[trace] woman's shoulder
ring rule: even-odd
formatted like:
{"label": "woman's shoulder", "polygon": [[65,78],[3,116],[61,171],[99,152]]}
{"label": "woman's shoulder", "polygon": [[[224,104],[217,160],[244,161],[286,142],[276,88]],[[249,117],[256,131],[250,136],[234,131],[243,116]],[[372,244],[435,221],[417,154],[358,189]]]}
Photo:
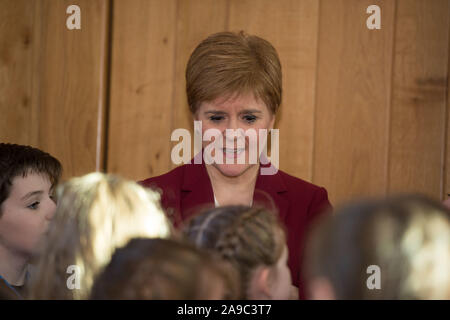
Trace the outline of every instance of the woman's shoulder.
{"label": "woman's shoulder", "polygon": [[310,216],[316,216],[324,212],[332,210],[332,206],[329,200],[327,191],[325,188],[299,178],[295,177],[280,170],[278,172],[285,185],[289,198],[295,203],[303,205],[307,205]]}
{"label": "woman's shoulder", "polygon": [[186,165],[182,165],[175,168],[164,174],[153,177],[148,178],[144,180],[137,182],[141,185],[148,188],[160,188],[165,189],[166,187],[170,187],[178,185],[181,185],[184,171]]}
{"label": "woman's shoulder", "polygon": [[314,194],[318,192],[325,191],[326,193],[326,188],[319,186],[307,181],[297,177],[291,175],[281,170],[278,170],[278,174],[279,174],[287,190],[290,191],[303,193]]}

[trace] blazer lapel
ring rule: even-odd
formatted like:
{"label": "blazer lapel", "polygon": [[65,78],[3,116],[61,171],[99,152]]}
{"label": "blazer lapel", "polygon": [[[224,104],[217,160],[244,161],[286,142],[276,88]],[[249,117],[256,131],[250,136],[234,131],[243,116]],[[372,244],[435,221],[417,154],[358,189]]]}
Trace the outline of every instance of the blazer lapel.
{"label": "blazer lapel", "polygon": [[186,164],[181,191],[181,208],[182,220],[184,221],[195,213],[214,207],[214,196],[212,186],[204,163],[198,164],[194,164],[192,160],[190,164]]}
{"label": "blazer lapel", "polygon": [[[290,205],[289,201],[284,195],[287,189],[279,173],[272,175],[262,175],[260,167],[260,173],[257,178],[253,199],[253,205],[261,205],[279,214],[281,220],[284,222]],[[261,165],[261,167],[267,167],[272,165],[270,163],[266,165]]]}
{"label": "blazer lapel", "polygon": [[[190,165],[189,163],[185,167],[181,192],[181,220],[184,221],[193,215],[204,210],[215,207],[214,196],[212,186],[204,162],[195,165],[192,158]],[[260,172],[257,178],[253,198],[253,205],[261,205],[278,213],[283,222],[289,209],[289,201],[283,194],[287,189],[279,173],[272,175],[262,175],[260,167]],[[261,167],[268,167],[272,165],[270,163],[266,165],[261,165]]]}

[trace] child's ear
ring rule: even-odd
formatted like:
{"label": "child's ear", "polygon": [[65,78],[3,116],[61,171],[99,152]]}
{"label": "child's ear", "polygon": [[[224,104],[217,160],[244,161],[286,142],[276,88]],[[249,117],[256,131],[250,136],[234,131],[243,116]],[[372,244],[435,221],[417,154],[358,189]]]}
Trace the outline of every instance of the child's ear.
{"label": "child's ear", "polygon": [[265,266],[264,267],[260,267],[254,272],[250,286],[250,293],[251,299],[256,300],[262,300],[271,299],[272,295],[271,293],[270,274],[270,268]]}
{"label": "child's ear", "polygon": [[334,300],[336,299],[335,294],[333,288],[331,284],[326,278],[322,277],[316,277],[318,278],[311,279],[310,282],[308,290],[309,295],[309,299],[316,300]]}

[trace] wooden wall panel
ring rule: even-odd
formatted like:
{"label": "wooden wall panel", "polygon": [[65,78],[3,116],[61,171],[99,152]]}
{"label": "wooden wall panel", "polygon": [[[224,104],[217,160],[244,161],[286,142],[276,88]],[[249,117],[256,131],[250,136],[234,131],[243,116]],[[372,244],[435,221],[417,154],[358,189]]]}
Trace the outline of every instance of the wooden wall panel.
{"label": "wooden wall panel", "polygon": [[392,60],[395,5],[394,1],[377,1],[382,13],[381,29],[369,30],[366,26],[366,8],[374,2],[367,0],[322,0],[320,8],[320,23],[317,86],[317,98],[315,116],[314,163],[313,182],[326,187],[333,203],[337,204],[355,197],[384,194],[387,182],[387,159],[388,125]]}
{"label": "wooden wall panel", "polygon": [[449,20],[449,1],[445,0],[422,1],[418,0],[411,1],[398,0],[396,23],[395,50],[391,128],[389,166],[389,192],[395,192],[400,191],[421,192],[441,199],[441,186],[443,161],[443,136],[445,132],[445,114],[448,72]]}
{"label": "wooden wall panel", "polygon": [[[178,0],[177,5],[176,38],[174,64],[175,62],[174,76],[173,109],[171,127],[172,131],[178,128],[189,129],[193,138],[193,119],[187,103],[185,75],[186,67],[187,62],[192,52],[198,44],[208,36],[214,33],[226,30],[228,7],[228,0],[207,1],[201,0]],[[170,163],[172,168],[177,166],[170,161],[170,153],[167,159]],[[193,149],[193,139],[192,142],[192,158],[197,151]],[[170,134],[166,139],[170,142]],[[172,147],[178,143],[173,141]]]}
{"label": "wooden wall panel", "polygon": [[[444,138],[444,142],[443,146],[444,150],[444,167],[442,179],[442,200],[446,200],[446,199],[450,198],[450,137],[450,78],[449,80],[450,74],[450,51],[448,52],[447,79],[447,99],[445,119],[446,121],[446,127],[445,125],[446,130]],[[450,42],[450,22],[449,24],[449,44]],[[449,10],[449,18],[450,16],[450,8]]]}
{"label": "wooden wall panel", "polygon": [[272,43],[278,52],[282,64],[283,80],[283,101],[277,117],[276,128],[280,129],[280,168],[295,176],[308,180],[312,178],[313,123],[314,109],[316,62],[317,51],[318,1],[310,0],[285,0],[281,1],[259,0],[247,0],[243,1],[231,0],[229,18],[229,31],[243,31],[263,37]]}
{"label": "wooden wall panel", "polygon": [[38,22],[36,18],[38,3],[34,2],[30,5],[30,1],[24,0],[16,1],[0,1],[0,142],[5,142],[21,144],[31,144],[36,145],[37,141],[38,129],[36,118],[38,112],[33,93],[33,79],[36,75],[36,69],[35,58],[39,51],[37,35],[39,36],[38,28],[34,28]]}
{"label": "wooden wall panel", "polygon": [[[198,43],[207,36],[221,30],[244,31],[267,38],[276,48],[282,61],[284,88],[283,101],[276,124],[280,131],[280,169],[326,187],[334,204],[359,196],[401,191],[420,191],[438,198],[450,192],[450,101],[448,76],[449,70],[450,0],[385,0],[376,2],[381,8],[382,30],[368,30],[366,8],[375,2],[368,0],[217,0],[132,0],[78,0],[82,17],[82,29],[70,31],[66,29],[67,7],[73,1],[29,0],[0,0],[0,140],[36,146],[53,154],[63,162],[65,178],[103,169],[137,180],[164,173],[175,166],[170,160],[172,130],[179,128],[193,128],[186,101],[184,72],[189,55]],[[108,21],[111,2],[113,7],[112,21]],[[110,29],[112,44],[108,46]]]}
{"label": "wooden wall panel", "polygon": [[[3,64],[7,66],[5,75],[6,88],[1,89],[9,92],[2,103],[2,109],[7,109],[6,117],[2,117],[7,129],[2,129],[2,140],[36,146],[52,154],[62,162],[64,169],[64,178],[79,175],[101,169],[102,156],[104,92],[105,82],[105,66],[108,7],[107,0],[81,0],[77,2],[81,10],[81,30],[68,30],[66,26],[67,13],[66,9],[73,1],[59,1],[44,0],[40,1],[2,1],[1,6],[7,6],[6,10],[0,10],[5,17],[8,25],[1,29],[5,36],[1,36]],[[3,130],[7,131],[7,136],[3,138]]]}
{"label": "wooden wall panel", "polygon": [[39,98],[39,147],[57,156],[62,162],[64,167],[65,177],[75,176],[101,169],[103,141],[103,119],[104,107],[107,28],[108,24],[108,2],[101,0],[89,1],[91,0],[77,1],[81,11],[81,30],[67,30],[66,25],[66,9],[73,1],[56,1],[47,0],[41,2],[42,39],[40,45]]}
{"label": "wooden wall panel", "polygon": [[118,173],[128,178],[137,180],[164,173],[170,169],[170,140],[173,98],[173,89],[176,13],[176,0],[138,0],[134,1],[113,1],[113,23],[110,108],[107,164],[108,172]]}

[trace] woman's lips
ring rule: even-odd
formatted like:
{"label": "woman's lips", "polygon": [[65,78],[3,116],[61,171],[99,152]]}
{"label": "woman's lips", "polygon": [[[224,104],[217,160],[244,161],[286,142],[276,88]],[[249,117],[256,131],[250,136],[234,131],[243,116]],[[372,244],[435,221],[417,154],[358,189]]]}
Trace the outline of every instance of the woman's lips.
{"label": "woman's lips", "polygon": [[232,149],[228,148],[223,148],[223,152],[226,158],[236,158],[242,154],[245,150],[245,148]]}

